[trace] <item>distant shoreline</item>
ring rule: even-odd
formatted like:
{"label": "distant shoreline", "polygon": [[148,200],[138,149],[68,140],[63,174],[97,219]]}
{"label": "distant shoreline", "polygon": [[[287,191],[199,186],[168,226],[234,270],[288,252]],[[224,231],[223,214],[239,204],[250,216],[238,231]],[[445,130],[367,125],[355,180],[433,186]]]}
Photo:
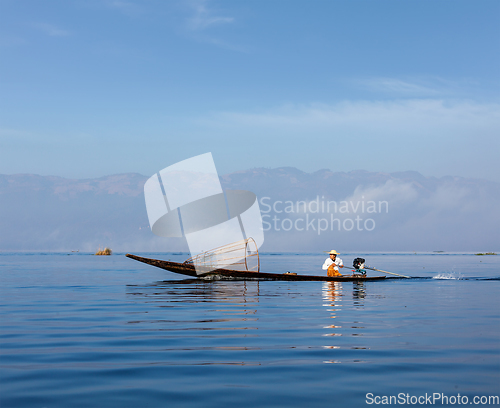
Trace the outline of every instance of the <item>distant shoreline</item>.
{"label": "distant shoreline", "polygon": [[[488,255],[493,256],[499,254],[494,252],[484,252],[444,251],[392,251],[361,251],[345,251],[339,256],[353,256],[361,254],[366,255],[434,255],[438,256],[457,255],[468,255],[475,256],[482,255],[486,256]],[[0,254],[52,254],[73,255],[77,256],[84,255],[90,255],[95,256],[95,252],[91,251],[72,251],[50,250],[4,250],[0,249]],[[191,256],[190,252],[168,251],[139,251],[129,250],[127,251],[113,251],[113,256],[123,256],[127,253],[148,254],[184,255]],[[304,255],[323,255],[322,251],[315,252],[307,251],[303,252],[295,251],[259,251],[260,255],[265,256],[282,255],[295,255],[299,256]]]}

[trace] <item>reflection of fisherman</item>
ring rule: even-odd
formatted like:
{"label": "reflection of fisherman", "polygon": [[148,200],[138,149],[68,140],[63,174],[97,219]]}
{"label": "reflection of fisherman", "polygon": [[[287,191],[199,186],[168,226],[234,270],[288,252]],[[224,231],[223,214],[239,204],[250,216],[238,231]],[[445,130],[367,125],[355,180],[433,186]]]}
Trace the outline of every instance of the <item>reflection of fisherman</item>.
{"label": "reflection of fisherman", "polygon": [[327,270],[327,276],[331,277],[338,276],[342,276],[339,271],[339,267],[343,269],[343,261],[339,258],[336,256],[340,254],[334,250],[333,250],[329,252],[330,256],[330,257],[326,259],[322,267],[323,270]]}

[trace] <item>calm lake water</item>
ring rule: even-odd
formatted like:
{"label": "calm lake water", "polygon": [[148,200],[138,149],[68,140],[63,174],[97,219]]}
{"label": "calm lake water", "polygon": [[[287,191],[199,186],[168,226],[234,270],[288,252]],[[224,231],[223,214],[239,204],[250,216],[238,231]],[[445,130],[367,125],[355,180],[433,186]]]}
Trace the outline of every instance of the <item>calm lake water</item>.
{"label": "calm lake water", "polygon": [[[393,396],[403,393],[409,397],[435,393],[463,397],[500,395],[500,256],[428,254],[342,254],[345,264],[351,265],[354,257],[361,255],[374,267],[419,277],[415,279],[352,283],[303,282],[205,282],[186,280],[175,274],[133,261],[122,254],[100,257],[79,253],[0,253],[1,286],[0,291],[0,407],[218,407],[230,405],[241,407],[346,407],[367,406],[366,394]],[[262,270],[270,272],[293,271],[310,274],[325,274],[320,268],[326,256],[321,254],[262,254]],[[186,260],[187,254],[150,254],[141,256],[178,261]]]}

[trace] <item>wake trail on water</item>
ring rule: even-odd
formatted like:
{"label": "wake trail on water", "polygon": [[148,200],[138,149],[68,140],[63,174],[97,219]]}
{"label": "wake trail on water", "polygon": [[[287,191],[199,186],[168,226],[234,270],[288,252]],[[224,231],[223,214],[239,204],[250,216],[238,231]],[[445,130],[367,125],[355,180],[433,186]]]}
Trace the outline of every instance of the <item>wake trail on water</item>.
{"label": "wake trail on water", "polygon": [[432,278],[432,279],[447,280],[459,280],[463,279],[463,277],[451,272],[447,273],[441,273],[433,277]]}
{"label": "wake trail on water", "polygon": [[478,281],[482,281],[486,280],[487,281],[491,280],[496,281],[500,280],[500,277],[467,277],[459,275],[455,273],[441,273],[437,275],[432,277],[431,279],[442,280],[467,280]]}

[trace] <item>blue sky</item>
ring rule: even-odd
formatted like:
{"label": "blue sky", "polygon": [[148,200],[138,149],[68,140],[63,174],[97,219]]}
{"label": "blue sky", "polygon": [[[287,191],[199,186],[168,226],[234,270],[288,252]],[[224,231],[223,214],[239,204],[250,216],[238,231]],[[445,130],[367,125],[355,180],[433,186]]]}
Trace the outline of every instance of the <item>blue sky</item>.
{"label": "blue sky", "polygon": [[308,172],[326,168],[336,171],[365,170],[386,172],[416,170],[428,176],[458,175],[500,181],[500,53],[500,1],[384,1],[380,0],[362,1],[145,1],[82,0],[46,1],[3,0],[0,4],[0,174],[27,173],[83,178],[134,171],[148,176],[173,163],[206,152],[212,152],[220,174],[257,167],[293,166]]}

